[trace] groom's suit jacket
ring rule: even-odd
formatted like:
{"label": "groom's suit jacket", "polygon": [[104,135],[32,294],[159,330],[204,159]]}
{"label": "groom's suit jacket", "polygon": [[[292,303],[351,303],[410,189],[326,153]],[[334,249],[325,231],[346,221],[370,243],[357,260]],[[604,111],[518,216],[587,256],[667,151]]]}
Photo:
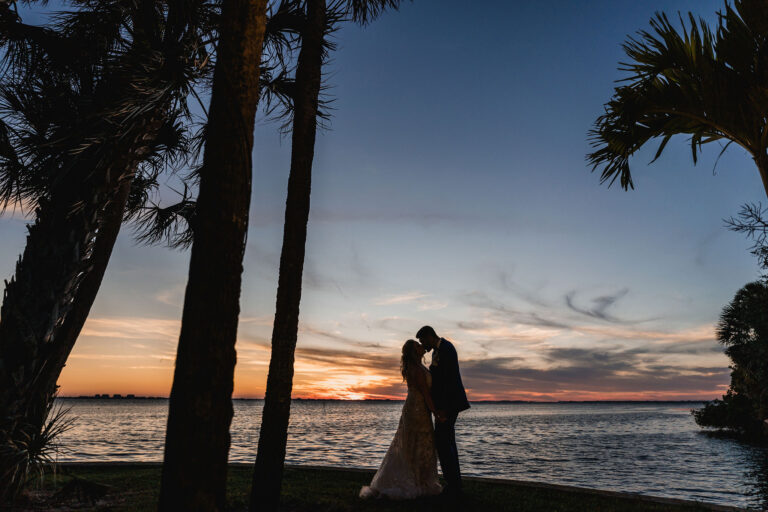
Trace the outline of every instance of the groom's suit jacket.
{"label": "groom's suit jacket", "polygon": [[454,347],[448,340],[441,338],[439,349],[435,348],[430,372],[432,376],[432,386],[431,390],[432,398],[436,408],[451,413],[456,413],[470,408],[460,375],[457,352]]}

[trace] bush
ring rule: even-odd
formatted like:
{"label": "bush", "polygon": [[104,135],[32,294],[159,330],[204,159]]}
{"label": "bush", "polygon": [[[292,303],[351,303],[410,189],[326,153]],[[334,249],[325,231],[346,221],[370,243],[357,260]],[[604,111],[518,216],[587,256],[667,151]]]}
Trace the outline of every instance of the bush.
{"label": "bush", "polygon": [[733,300],[724,308],[717,326],[717,340],[726,347],[725,352],[732,362],[731,384],[727,393],[720,399],[707,403],[703,409],[693,411],[694,418],[700,426],[729,430],[741,435],[768,440],[763,428],[764,421],[768,416],[768,285],[763,282],[754,282],[746,285],[736,293]]}

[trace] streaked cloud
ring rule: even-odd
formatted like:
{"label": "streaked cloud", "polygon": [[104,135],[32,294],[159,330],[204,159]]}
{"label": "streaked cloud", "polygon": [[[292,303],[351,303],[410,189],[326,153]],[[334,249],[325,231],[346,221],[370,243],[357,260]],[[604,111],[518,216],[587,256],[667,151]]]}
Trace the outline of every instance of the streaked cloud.
{"label": "streaked cloud", "polygon": [[390,295],[379,299],[374,302],[377,306],[412,303],[428,297],[429,295],[416,291],[394,295]]}
{"label": "streaked cloud", "polygon": [[178,338],[180,327],[180,320],[139,317],[119,317],[97,318],[89,317],[82,329],[80,336],[116,339],[169,339]]}
{"label": "streaked cloud", "polygon": [[591,306],[585,307],[576,305],[576,291],[570,291],[565,296],[565,304],[574,312],[579,313],[588,317],[614,323],[632,323],[632,321],[617,318],[606,311],[616,303],[630,291],[627,287],[612,294],[595,297],[591,299]]}

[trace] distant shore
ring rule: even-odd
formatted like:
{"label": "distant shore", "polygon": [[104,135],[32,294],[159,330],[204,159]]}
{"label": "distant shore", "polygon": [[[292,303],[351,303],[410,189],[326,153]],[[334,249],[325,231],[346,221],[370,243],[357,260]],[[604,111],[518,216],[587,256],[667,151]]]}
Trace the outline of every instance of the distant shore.
{"label": "distant shore", "polygon": [[[698,404],[708,401],[703,400],[588,400],[582,401],[572,400],[550,401],[508,400],[471,400],[470,404],[645,404],[681,403]],[[130,394],[123,395],[119,394],[96,394],[94,395],[59,396],[58,399],[99,400],[168,400],[168,397],[156,396],[145,396]],[[301,402],[401,402],[405,399],[344,399],[322,398],[293,398],[292,401]],[[263,398],[232,398],[237,401],[263,401]]]}

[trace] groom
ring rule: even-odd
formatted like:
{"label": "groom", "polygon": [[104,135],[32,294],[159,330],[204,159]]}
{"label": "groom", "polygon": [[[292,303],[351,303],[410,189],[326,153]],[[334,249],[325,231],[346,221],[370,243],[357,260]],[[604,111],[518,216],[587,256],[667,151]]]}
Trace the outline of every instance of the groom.
{"label": "groom", "polygon": [[447,340],[438,336],[433,328],[429,326],[424,326],[417,332],[416,336],[427,351],[433,350],[432,361],[430,368],[432,379],[432,398],[436,409],[435,414],[435,441],[443,475],[447,483],[445,493],[451,495],[460,495],[462,486],[455,436],[455,423],[459,413],[470,408],[460,375],[457,353],[453,345]]}

